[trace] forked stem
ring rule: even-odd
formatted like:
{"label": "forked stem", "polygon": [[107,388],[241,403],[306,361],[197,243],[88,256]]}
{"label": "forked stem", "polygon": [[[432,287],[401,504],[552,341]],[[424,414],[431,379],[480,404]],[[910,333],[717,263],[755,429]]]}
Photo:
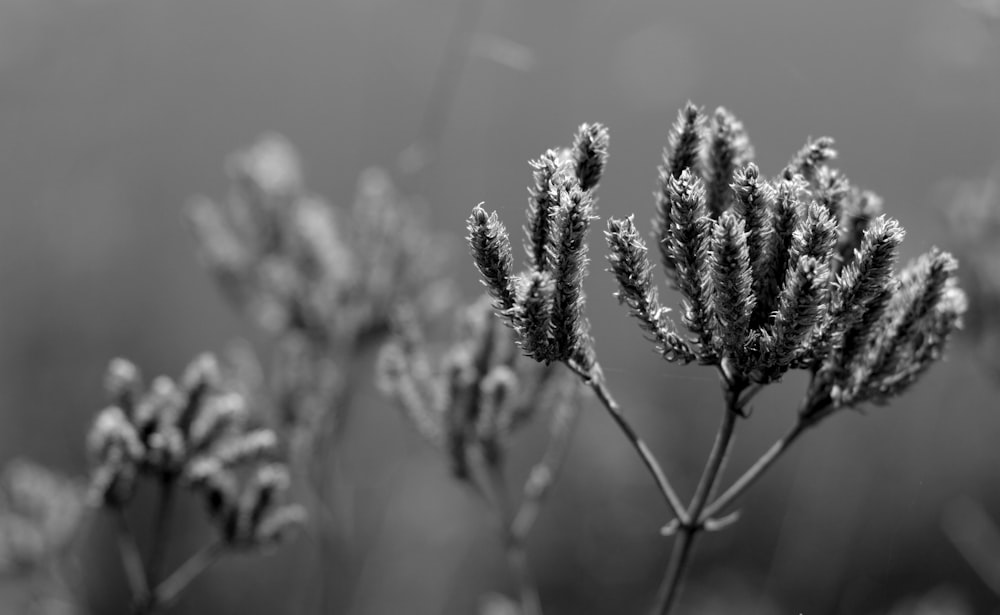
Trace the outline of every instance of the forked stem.
{"label": "forked stem", "polygon": [[159,499],[154,522],[152,544],[150,551],[147,570],[148,577],[147,582],[150,587],[155,585],[160,575],[164,561],[168,523],[173,503],[176,480],[174,476],[163,476],[159,482]]}
{"label": "forked stem", "polygon": [[787,434],[777,441],[742,475],[721,495],[709,506],[705,510],[701,517],[702,522],[721,514],[732,504],[768,470],[813,423],[799,418]]}
{"label": "forked stem", "polygon": [[114,506],[113,513],[116,523],[116,532],[123,565],[136,611],[142,614],[144,606],[150,601],[150,588],[146,571],[135,536],[127,519],[124,509],[119,506]]}
{"label": "forked stem", "polygon": [[596,364],[588,371],[571,362],[567,362],[568,366],[583,379],[584,383],[592,389],[602,404],[607,410],[616,424],[631,444],[654,479],[660,492],[674,516],[681,525],[688,523],[688,517],[683,505],[652,452],[640,437],[625,417],[620,407],[611,394],[604,382],[600,367]]}
{"label": "forked stem", "polygon": [[723,381],[726,392],[726,405],[716,438],[699,482],[686,513],[686,520],[677,524],[677,536],[666,572],[658,594],[657,604],[655,612],[661,615],[667,615],[676,603],[681,591],[698,533],[705,528],[702,518],[705,507],[720,477],[731,447],[737,419],[742,413],[743,408],[741,398],[744,387],[741,383],[732,383],[724,377]]}

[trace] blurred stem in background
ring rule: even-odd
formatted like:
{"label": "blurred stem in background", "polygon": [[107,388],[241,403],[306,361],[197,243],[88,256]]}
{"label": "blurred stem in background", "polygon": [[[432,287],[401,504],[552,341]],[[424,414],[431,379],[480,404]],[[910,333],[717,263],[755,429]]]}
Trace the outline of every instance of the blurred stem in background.
{"label": "blurred stem in background", "polygon": [[[490,298],[484,297],[469,306],[457,310],[453,320],[457,322],[456,340],[442,354],[435,356],[421,334],[425,327],[413,320],[401,320],[397,334],[381,351],[378,370],[380,388],[395,400],[415,430],[443,453],[455,478],[470,489],[496,512],[499,540],[519,596],[519,612],[528,615],[542,615],[541,599],[528,565],[527,540],[567,455],[579,412],[578,386],[571,374],[558,366],[542,366],[521,356],[509,330],[493,317]],[[545,452],[529,472],[516,505],[511,498],[506,465],[508,441],[543,412],[548,414],[549,430]]]}

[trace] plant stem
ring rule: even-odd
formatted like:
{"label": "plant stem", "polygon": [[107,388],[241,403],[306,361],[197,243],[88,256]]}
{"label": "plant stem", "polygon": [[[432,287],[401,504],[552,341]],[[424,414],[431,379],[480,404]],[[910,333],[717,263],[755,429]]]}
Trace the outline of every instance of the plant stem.
{"label": "plant stem", "polygon": [[540,599],[529,570],[523,536],[513,532],[512,509],[501,467],[497,464],[487,463],[485,467],[490,490],[493,495],[500,522],[502,539],[508,566],[518,586],[520,598],[521,615],[542,615]]}
{"label": "plant stem", "polygon": [[170,576],[157,586],[150,601],[151,605],[148,612],[166,607],[173,603],[190,584],[216,562],[223,552],[223,543],[219,541],[214,541],[193,555],[173,572]]}
{"label": "plant stem", "polygon": [[[573,398],[556,410],[552,422],[548,444],[542,458],[532,469],[524,486],[522,500],[510,526],[510,532],[519,540],[524,541],[533,527],[548,493],[565,460],[579,414],[578,395],[571,394]],[[577,385],[573,384],[574,394]]]}
{"label": "plant stem", "polygon": [[807,428],[814,424],[800,417],[786,435],[773,444],[745,473],[736,480],[732,486],[707,507],[702,516],[702,522],[720,514],[737,499],[769,468],[779,459]]}
{"label": "plant stem", "polygon": [[604,382],[600,367],[596,364],[589,371],[581,369],[578,365],[568,362],[569,367],[582,378],[585,383],[590,387],[607,410],[619,428],[639,455],[642,461],[653,477],[660,491],[672,513],[681,525],[687,524],[689,520],[683,505],[652,452],[640,438],[634,429],[625,417],[620,407],[611,395]]}
{"label": "plant stem", "polygon": [[743,389],[741,384],[730,384],[724,379],[726,391],[726,408],[712,449],[694,495],[686,512],[687,521],[679,524],[677,529],[678,535],[665,576],[658,593],[656,612],[662,615],[669,613],[679,597],[697,535],[703,529],[702,514],[718,480],[732,444],[736,421],[742,410],[739,399]]}
{"label": "plant stem", "polygon": [[123,508],[117,506],[112,509],[116,523],[116,530],[117,538],[124,568],[134,604],[138,606],[146,604],[149,600],[150,591],[144,564],[134,535],[129,524]]}
{"label": "plant stem", "polygon": [[147,582],[150,587],[155,586],[160,575],[165,555],[165,543],[167,531],[167,526],[171,510],[175,488],[175,480],[173,476],[164,476],[159,482],[159,500],[154,523],[151,546],[147,569]]}

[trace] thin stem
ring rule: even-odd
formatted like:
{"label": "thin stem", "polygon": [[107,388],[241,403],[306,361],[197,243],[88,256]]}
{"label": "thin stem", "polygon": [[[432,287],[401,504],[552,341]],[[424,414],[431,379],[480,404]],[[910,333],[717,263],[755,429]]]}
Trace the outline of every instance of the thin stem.
{"label": "thin stem", "polygon": [[403,153],[410,154],[417,163],[416,168],[409,169],[403,168],[404,172],[413,172],[423,170],[439,154],[438,150],[448,123],[448,119],[457,96],[464,66],[470,54],[476,26],[483,11],[484,0],[462,0],[456,9],[456,16],[448,34],[442,59],[435,72],[429,98],[426,104],[416,139]]}
{"label": "thin stem", "polygon": [[223,543],[219,541],[214,541],[193,555],[173,572],[170,576],[157,586],[151,600],[153,607],[160,609],[168,606],[178,599],[183,591],[196,579],[218,560],[224,549]]}
{"label": "thin stem", "polygon": [[679,597],[697,535],[703,529],[702,514],[710,496],[714,490],[731,447],[737,418],[742,410],[740,399],[743,388],[742,384],[734,384],[724,377],[723,381],[726,392],[726,408],[712,449],[687,512],[688,522],[679,524],[678,535],[665,576],[660,588],[656,612],[665,615],[670,612]]}
{"label": "thin stem", "polygon": [[672,487],[655,457],[625,417],[619,405],[614,399],[604,383],[600,368],[596,365],[588,371],[572,363],[568,363],[569,367],[581,377],[585,383],[590,387],[607,410],[619,428],[639,455],[643,463],[651,474],[672,513],[682,526],[688,522],[688,517],[681,501]]}
{"label": "thin stem", "polygon": [[494,503],[498,513],[501,529],[501,534],[508,566],[518,586],[520,597],[521,615],[542,615],[540,599],[529,570],[523,536],[514,534],[512,520],[512,509],[501,467],[497,464],[485,463],[485,468],[490,490],[494,498]]}
{"label": "thin stem", "polygon": [[161,572],[165,555],[165,547],[167,528],[175,492],[175,479],[171,476],[165,476],[159,482],[159,500],[154,523],[150,552],[147,569],[147,581],[149,586],[154,586]]}
{"label": "thin stem", "polygon": [[799,418],[789,432],[779,440],[767,451],[728,489],[711,504],[706,509],[702,515],[702,521],[717,516],[721,513],[745,492],[762,474],[768,470],[813,423]]}
{"label": "thin stem", "polygon": [[550,437],[542,458],[532,469],[524,486],[522,500],[510,526],[511,533],[519,540],[525,540],[534,525],[550,489],[561,469],[567,455],[579,414],[579,406],[575,395],[563,406],[556,409],[556,414],[553,418]]}
{"label": "thin stem", "polygon": [[116,506],[112,510],[116,523],[116,532],[123,565],[133,600],[134,605],[142,605],[148,602],[150,591],[144,564],[134,533],[131,529],[123,508]]}

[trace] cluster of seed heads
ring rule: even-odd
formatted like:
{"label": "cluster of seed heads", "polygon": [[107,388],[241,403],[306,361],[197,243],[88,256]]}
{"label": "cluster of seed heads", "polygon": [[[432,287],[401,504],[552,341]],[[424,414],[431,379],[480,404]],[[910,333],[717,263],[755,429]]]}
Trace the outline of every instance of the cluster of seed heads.
{"label": "cluster of seed heads", "polygon": [[69,547],[83,519],[85,510],[85,489],[78,482],[55,473],[42,466],[23,460],[13,460],[6,465],[0,478],[0,572],[14,572],[34,569],[45,564]]}
{"label": "cluster of seed heads", "polygon": [[565,372],[557,373],[557,366],[543,366],[520,356],[509,330],[494,317],[490,297],[485,297],[459,311],[455,341],[439,356],[434,355],[413,322],[401,322],[401,333],[383,348],[378,367],[380,388],[396,400],[420,434],[446,452],[454,475],[462,479],[470,478],[470,460],[475,457],[492,466],[500,466],[507,437],[525,424],[542,408],[557,408],[566,402],[571,381]]}
{"label": "cluster of seed heads", "polygon": [[608,221],[609,262],[619,285],[619,298],[626,303],[667,359],[721,365],[732,379],[762,384],[776,380],[790,368],[806,368],[816,374],[805,413],[813,414],[869,401],[882,402],[902,392],[936,359],[965,311],[965,297],[956,285],[956,260],[935,248],[897,273],[895,267],[904,232],[899,223],[881,213],[881,200],[873,194],[853,187],[842,173],[826,164],[837,156],[828,137],[810,141],[774,180],[763,177],[752,160],[754,154],[740,122],[725,109],[718,109],[709,121],[695,105],[687,104],[673,127],[660,171],[654,237],[669,284],[683,296],[681,319],[691,334],[682,337],[659,303],[645,244],[631,219]]}
{"label": "cluster of seed heads", "polygon": [[402,202],[385,172],[371,168],[361,176],[357,197],[350,212],[340,211],[306,189],[297,152],[279,135],[262,136],[257,144],[232,156],[228,166],[232,181],[231,193],[223,203],[200,197],[192,202],[188,210],[205,263],[234,303],[251,313],[260,325],[271,332],[298,331],[313,339],[341,343],[385,331],[398,305],[412,302],[436,276],[444,254],[428,233],[422,231],[406,203]]}
{"label": "cluster of seed heads", "polygon": [[587,233],[594,216],[595,192],[607,161],[608,131],[601,124],[584,124],[578,129],[572,148],[548,151],[531,163],[534,170],[534,183],[529,189],[525,245],[527,268],[515,276],[510,238],[495,212],[487,213],[480,205],[474,209],[468,221],[468,239],[476,265],[500,315],[516,331],[523,353],[542,362],[567,361],[584,371],[592,370],[595,362],[589,323],[584,313],[583,279],[587,272]]}
{"label": "cluster of seed heads", "polygon": [[217,361],[210,355],[201,355],[189,365],[179,383],[165,376],[156,377],[147,388],[136,365],[121,358],[111,362],[104,381],[112,404],[99,413],[88,437],[88,448],[93,461],[91,497],[95,503],[114,508],[124,508],[134,495],[138,480],[145,478],[167,484],[177,482],[205,501],[210,519],[226,544],[239,547],[266,546],[278,542],[305,520],[301,507],[280,502],[289,485],[288,469],[279,459],[277,435],[270,429],[254,427],[244,398],[232,390],[221,373]]}
{"label": "cluster of seed heads", "polygon": [[[618,295],[666,360],[720,366],[730,382],[763,384],[777,380],[790,368],[807,368],[815,375],[804,413],[811,416],[867,401],[882,402],[904,391],[939,357],[949,336],[959,325],[967,302],[956,284],[956,260],[935,248],[897,273],[895,263],[904,232],[898,222],[881,214],[881,199],[852,185],[841,172],[827,164],[836,157],[831,138],[812,139],[773,180],[764,177],[753,162],[754,153],[742,123],[722,107],[709,118],[693,104],[686,105],[672,129],[660,169],[653,237],[667,281],[684,298],[680,318],[688,333],[680,333],[659,299],[646,244],[632,218],[608,220],[609,267],[619,283]],[[514,275],[509,236],[497,216],[477,207],[469,220],[469,241],[476,264],[500,314],[518,332],[525,353],[541,361],[565,360],[585,371],[593,364],[592,344],[583,310],[582,280],[586,267],[586,234],[592,215],[594,189],[607,157],[607,130],[599,125],[583,125],[570,151],[550,151],[537,160],[526,227],[529,270]]]}
{"label": "cluster of seed heads", "polygon": [[335,208],[306,189],[297,151],[282,137],[270,135],[231,157],[228,167],[232,180],[231,192],[222,203],[206,198],[195,199],[187,210],[205,264],[231,302],[278,339],[274,358],[275,370],[286,374],[289,354],[299,369],[293,385],[278,382],[272,390],[275,404],[285,421],[312,433],[319,417],[313,415],[337,405],[332,398],[331,375],[338,371],[330,359],[341,354],[352,358],[358,349],[386,334],[399,307],[416,305],[428,309],[443,296],[438,278],[445,254],[441,243],[423,228],[410,203],[403,202],[385,172],[372,168],[362,174],[353,207],[346,211]]}

